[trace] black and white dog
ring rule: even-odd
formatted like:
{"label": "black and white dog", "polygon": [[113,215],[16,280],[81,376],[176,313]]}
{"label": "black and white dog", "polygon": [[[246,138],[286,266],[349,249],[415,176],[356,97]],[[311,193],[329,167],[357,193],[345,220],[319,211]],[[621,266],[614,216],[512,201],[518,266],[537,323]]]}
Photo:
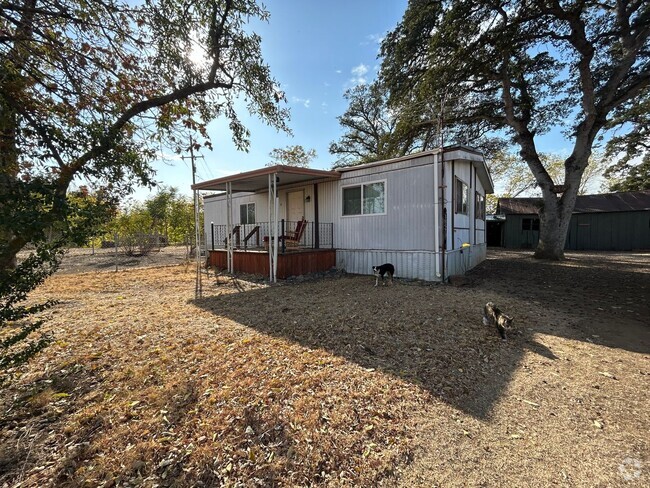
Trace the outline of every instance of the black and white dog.
{"label": "black and white dog", "polygon": [[392,285],[393,280],[393,276],[395,271],[395,269],[393,265],[389,263],[384,264],[379,266],[373,266],[372,270],[376,278],[375,286],[378,286],[378,283],[380,276],[382,280],[382,284],[385,284],[384,280],[384,276],[387,275]]}

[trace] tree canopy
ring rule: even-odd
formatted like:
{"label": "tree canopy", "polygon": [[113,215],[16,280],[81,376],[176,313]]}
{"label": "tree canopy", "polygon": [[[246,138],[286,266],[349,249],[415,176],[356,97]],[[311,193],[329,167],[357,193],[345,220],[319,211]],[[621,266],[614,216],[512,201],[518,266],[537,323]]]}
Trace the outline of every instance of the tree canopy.
{"label": "tree canopy", "polygon": [[[605,130],[628,130],[626,123],[634,109],[648,101],[650,81],[650,6],[649,2],[616,0],[601,2],[533,0],[528,2],[463,0],[455,1],[411,0],[400,24],[386,37],[382,46],[383,61],[381,77],[390,90],[392,106],[419,106],[411,100],[424,101],[437,98],[444,94],[449,101],[446,119],[451,124],[505,132],[519,146],[520,154],[534,176],[545,201],[541,214],[540,240],[535,256],[561,259],[570,217],[585,169],[595,143]],[[564,162],[564,176],[561,189],[554,181],[542,163],[536,144],[538,136],[557,126],[562,126],[573,141],[573,148]]]}
{"label": "tree canopy", "polygon": [[[153,185],[154,169],[151,164],[163,149],[186,151],[192,134],[202,142],[194,144],[211,146],[205,126],[216,117],[227,117],[236,147],[247,150],[249,133],[241,121],[236,102],[243,101],[248,111],[279,130],[287,130],[288,112],[282,106],[284,98],[261,55],[261,39],[246,24],[253,19],[268,20],[268,12],[254,0],[6,0],[0,11],[0,283],[0,302],[9,311],[0,316],[0,326],[14,327],[13,321],[25,318],[28,310],[17,305],[29,291],[57,267],[61,246],[72,241],[83,241],[99,229],[96,223],[107,216],[102,209],[115,207],[116,202],[138,185]],[[79,200],[70,198],[70,190],[79,185],[89,185],[96,198]],[[19,264],[15,257],[28,243],[37,246],[33,255]],[[14,338],[34,332],[27,324]],[[57,240],[46,239],[55,228]],[[6,358],[24,358],[20,356],[2,354]]]}
{"label": "tree canopy", "polygon": [[394,133],[397,123],[396,116],[388,111],[387,100],[388,94],[378,82],[369,85],[363,84],[348,89],[343,96],[350,103],[345,113],[337,118],[344,131],[339,141],[330,143],[329,152],[338,157],[337,166],[342,166],[364,163],[399,156],[411,148],[399,148],[390,143],[390,137]]}
{"label": "tree canopy", "polygon": [[389,89],[378,80],[369,85],[363,84],[347,90],[343,96],[350,102],[345,113],[337,118],[344,131],[340,139],[330,144],[329,152],[339,158],[335,166],[349,166],[398,157],[417,151],[424,151],[455,143],[463,144],[469,141],[476,147],[488,153],[503,150],[504,142],[501,137],[488,134],[482,126],[465,126],[455,125],[448,127],[445,123],[446,109],[446,96],[422,100],[412,97],[402,99],[399,105],[389,106]]}
{"label": "tree canopy", "polygon": [[[234,142],[244,150],[248,145],[248,131],[242,124],[235,107],[235,99],[245,99],[249,111],[277,128],[284,129],[287,113],[278,103],[284,98],[262,58],[259,37],[244,26],[252,18],[267,19],[268,13],[253,0],[165,0],[134,2],[114,0],[26,0],[4,2],[0,21],[0,133],[0,184],[4,195],[25,186],[24,191],[51,194],[52,204],[39,220],[45,226],[65,218],[65,194],[73,181],[89,181],[94,187],[112,195],[123,195],[139,184],[151,184],[153,175],[151,163],[163,146],[179,151],[187,149],[189,132],[196,132],[203,137],[203,143],[209,145],[205,124],[216,117],[229,118]],[[14,226],[2,229],[7,238],[0,249],[0,266],[5,265],[17,250],[37,236],[35,232]],[[4,198],[0,205],[6,206],[9,200]]]}
{"label": "tree canopy", "polygon": [[[524,161],[513,152],[502,151],[493,155],[489,160],[490,171],[499,194],[503,197],[515,198],[521,196],[541,196],[536,180]],[[582,177],[578,191],[579,196],[590,192],[595,193],[599,188],[597,181],[599,177],[603,175],[608,165],[608,161],[602,153],[594,153]],[[558,154],[548,153],[539,153],[540,160],[548,173],[556,184],[561,184],[564,172],[564,157]]]}
{"label": "tree canopy", "polygon": [[308,168],[317,155],[315,149],[306,150],[302,145],[292,145],[285,148],[275,148],[268,154],[272,159],[272,161],[266,165],[271,166],[279,164],[284,165],[298,167]]}

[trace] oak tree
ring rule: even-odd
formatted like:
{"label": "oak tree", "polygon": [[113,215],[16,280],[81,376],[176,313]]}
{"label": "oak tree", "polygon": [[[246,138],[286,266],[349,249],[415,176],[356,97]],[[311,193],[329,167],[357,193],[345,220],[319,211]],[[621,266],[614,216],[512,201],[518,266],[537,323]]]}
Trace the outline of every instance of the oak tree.
{"label": "oak tree", "polygon": [[[504,131],[517,145],[543,196],[544,204],[540,211],[540,237],[535,257],[561,260],[569,223],[582,178],[595,143],[606,129],[628,131],[626,114],[647,99],[650,85],[650,4],[646,1],[607,0],[599,2],[579,0],[482,1],[474,0],[411,0],[400,24],[386,37],[382,46],[382,79],[391,90],[391,103],[396,106],[413,99],[428,100],[446,93],[449,97],[450,122],[460,125],[486,127],[493,131]],[[563,126],[574,145],[564,161],[561,186],[555,183],[542,163],[537,146],[538,137],[556,126]]]}
{"label": "oak tree", "polygon": [[308,168],[313,160],[317,155],[315,149],[306,150],[302,145],[292,145],[285,148],[275,148],[268,154],[273,160],[266,166],[271,166],[279,164],[284,165],[297,167]]}
{"label": "oak tree", "polygon": [[[152,185],[154,173],[152,163],[162,148],[186,151],[190,134],[209,146],[206,124],[217,117],[227,117],[236,147],[247,149],[249,133],[241,122],[236,102],[243,101],[248,111],[278,129],[286,130],[287,111],[280,106],[284,98],[261,55],[261,38],[246,25],[253,19],[268,20],[268,12],[253,0],[5,0],[0,11],[0,283],[0,297],[3,307],[13,307],[57,266],[61,247],[68,242],[85,240],[92,226],[71,225],[80,208],[67,197],[75,185],[86,184],[95,191],[98,210],[130,192],[137,185]],[[30,258],[17,265],[16,254],[29,244],[37,247]],[[21,313],[0,316],[0,326],[25,315]],[[53,226],[59,230],[55,242],[46,238]],[[92,220],[90,208],[85,206],[85,215]]]}

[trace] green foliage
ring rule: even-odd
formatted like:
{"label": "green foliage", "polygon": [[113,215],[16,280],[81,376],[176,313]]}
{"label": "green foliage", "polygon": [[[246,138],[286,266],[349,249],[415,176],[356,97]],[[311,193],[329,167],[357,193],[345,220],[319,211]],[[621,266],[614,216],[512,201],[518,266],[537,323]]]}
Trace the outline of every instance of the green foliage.
{"label": "green foliage", "polygon": [[609,169],[604,175],[608,178],[607,182],[609,190],[613,192],[633,191],[650,190],[650,154],[646,154],[642,161],[638,164],[634,164],[630,162],[623,165],[616,165]]}
{"label": "green foliage", "polygon": [[179,195],[177,187],[162,187],[157,193],[143,202],[133,202],[121,209],[109,224],[107,239],[112,240],[115,233],[118,237],[118,244],[122,246],[128,255],[149,253],[157,244],[187,244],[193,240],[194,224],[194,205],[190,198]]}
{"label": "green foliage", "polygon": [[[236,147],[248,148],[248,131],[241,123],[236,100],[246,100],[246,109],[277,129],[286,130],[287,110],[281,107],[284,97],[261,55],[261,40],[246,24],[253,19],[268,20],[268,12],[254,0],[156,0],[144,1],[106,0],[55,0],[48,2],[9,0],[3,3],[0,24],[0,231],[0,270],[9,295],[20,280],[31,290],[56,268],[58,250],[69,243],[84,244],[97,233],[117,202],[139,185],[153,186],[153,162],[161,146],[180,152],[186,150],[190,135],[195,135],[209,148],[206,125],[217,117],[227,117]],[[29,245],[35,246],[37,259],[21,264],[22,274],[15,273],[18,252]],[[93,198],[73,194],[70,189],[82,182],[95,190]]]}
{"label": "green foliage", "polygon": [[362,84],[349,89],[345,92],[344,98],[350,103],[345,113],[337,118],[344,131],[339,141],[330,143],[329,152],[339,157],[336,166],[345,166],[365,163],[404,155],[413,145],[408,143],[407,147],[400,148],[390,142],[390,138],[395,130],[397,119],[388,109],[387,102],[387,93],[383,86],[376,82],[370,85]]}
{"label": "green foliage", "polygon": [[445,145],[470,143],[488,154],[503,148],[506,142],[500,137],[486,136],[481,127],[451,125],[444,119],[446,115],[446,102],[444,98],[429,98],[420,101],[415,97],[404,97],[399,104],[389,105],[389,93],[387,87],[378,81],[368,85],[359,85],[346,91],[344,96],[349,102],[348,110],[338,120],[344,131],[340,139],[330,144],[330,153],[339,157],[335,167],[349,166],[398,157],[417,151],[430,150]]}
{"label": "green foliage", "polygon": [[[514,153],[505,151],[500,151],[489,157],[488,164],[499,197],[514,198],[521,196],[532,197],[541,197],[537,182],[525,161]],[[583,174],[577,194],[595,193],[597,189],[596,183],[607,167],[608,161],[602,153],[594,153],[590,159],[590,163]],[[539,157],[545,169],[555,183],[559,185],[564,175],[564,158],[558,154],[546,153],[540,153]]]}
{"label": "green foliage", "polygon": [[279,164],[284,165],[297,167],[308,168],[313,160],[317,155],[315,149],[306,150],[300,145],[294,145],[283,148],[275,148],[268,154],[272,159],[272,161],[266,165],[271,166]]}
{"label": "green foliage", "polygon": [[[0,266],[0,372],[16,367],[45,347],[50,341],[50,336],[38,333],[44,321],[29,318],[53,305],[54,301],[28,306],[21,305],[26,299],[29,292],[41,283],[59,267],[63,246],[69,244],[81,245],[100,232],[103,226],[114,214],[116,206],[114,201],[101,194],[90,195],[85,188],[69,193],[65,198],[53,192],[50,184],[45,178],[39,177],[7,183],[7,176],[3,174],[4,191],[0,193],[0,217],[2,236],[23,235],[35,248],[28,256],[15,266],[9,260],[5,266]],[[0,242],[0,255],[10,255],[11,238],[2,238]],[[58,220],[57,213],[65,217]]]}
{"label": "green foliage", "polygon": [[29,292],[44,281],[51,274],[57,269],[62,253],[59,246],[42,244],[14,269],[8,268],[0,269],[0,385],[8,379],[10,371],[26,361],[35,354],[47,346],[52,340],[50,336],[39,332],[43,324],[43,320],[35,320],[30,317],[54,305],[56,301],[48,301],[44,303],[27,306],[21,304],[26,299]]}
{"label": "green foliage", "polygon": [[[153,171],[151,164],[161,145],[180,152],[186,150],[189,133],[195,132],[209,146],[206,129],[208,122],[218,117],[228,117],[235,145],[245,150],[249,137],[236,109],[236,99],[246,99],[248,110],[280,130],[286,130],[287,111],[279,106],[285,100],[261,55],[261,39],[245,25],[253,19],[268,20],[268,13],[253,0],[155,0],[146,2],[59,0],[49,3],[47,8],[23,8],[23,2],[10,0],[3,5],[3,26],[0,47],[0,165],[2,191],[19,193],[24,183],[42,184],[36,191],[48,202],[40,207],[48,213],[29,222],[48,220],[47,225],[67,225],[66,195],[73,182],[82,178],[111,198],[122,198],[138,185],[152,185]],[[33,240],[34,231],[27,226],[8,229],[0,222],[0,237],[8,242],[0,250],[0,266],[11,265],[19,249]]]}
{"label": "green foliage", "polygon": [[634,191],[650,189],[650,93],[647,93],[644,99],[638,103],[627,105],[618,110],[611,125],[624,121],[631,128],[628,132],[609,139],[607,146],[607,154],[617,162],[604,172],[610,191]]}

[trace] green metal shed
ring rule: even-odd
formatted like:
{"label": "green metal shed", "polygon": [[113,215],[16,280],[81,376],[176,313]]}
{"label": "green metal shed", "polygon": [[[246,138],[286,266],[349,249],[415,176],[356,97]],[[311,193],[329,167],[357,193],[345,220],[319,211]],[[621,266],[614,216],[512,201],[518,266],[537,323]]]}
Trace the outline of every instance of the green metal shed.
{"label": "green metal shed", "polygon": [[[650,249],[650,190],[641,191],[578,196],[566,240],[565,250],[588,250],[621,251],[637,249]],[[542,198],[503,198],[498,200],[497,213],[505,218],[502,235],[502,246],[508,248],[535,248],[539,238],[539,219],[537,211],[542,202]]]}

